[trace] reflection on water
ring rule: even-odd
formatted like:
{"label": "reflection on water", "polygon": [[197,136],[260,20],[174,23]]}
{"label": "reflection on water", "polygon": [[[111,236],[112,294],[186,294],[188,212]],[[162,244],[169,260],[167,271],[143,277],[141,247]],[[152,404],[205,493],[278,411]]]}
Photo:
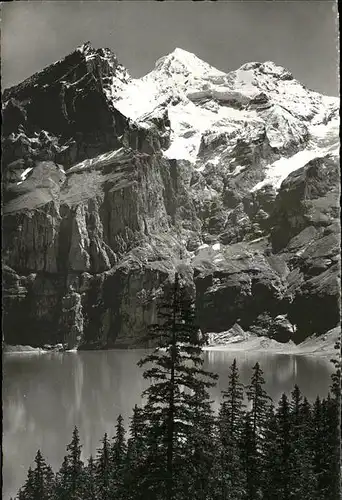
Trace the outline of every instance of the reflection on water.
{"label": "reflection on water", "polygon": [[323,397],[327,395],[330,383],[330,376],[333,370],[333,367],[329,360],[322,358],[299,356],[283,354],[274,354],[246,352],[216,351],[207,351],[205,354],[205,367],[216,372],[219,376],[217,386],[211,390],[216,408],[219,404],[221,391],[227,389],[227,376],[229,371],[229,367],[235,358],[237,359],[241,381],[245,384],[249,383],[253,367],[258,360],[264,373],[265,383],[265,388],[276,404],[279,401],[283,392],[289,395],[293,389],[294,385],[298,384],[302,392],[308,399],[312,401],[319,395]]}
{"label": "reflection on water", "polygon": [[[127,422],[134,405],[142,403],[141,394],[148,383],[141,378],[142,371],[135,364],[145,353],[141,350],[114,351],[20,355],[11,354],[4,356],[3,398],[3,452],[4,456],[3,471],[3,499],[8,500],[25,481],[27,470],[38,448],[55,470],[59,468],[65,452],[65,446],[70,441],[73,427],[78,426],[83,444],[84,458],[95,452],[104,433],[113,435],[117,416],[121,413]],[[328,391],[333,368],[329,361],[321,358],[248,352],[206,351],[204,355],[206,368],[219,374],[217,386],[210,391],[216,408],[219,404],[221,391],[226,389],[229,366],[237,358],[241,379],[244,384],[249,383],[252,367],[258,360],[265,374],[266,389],[276,403],[283,392],[290,393],[295,383],[299,384],[302,392],[312,401],[317,395],[324,397]]]}

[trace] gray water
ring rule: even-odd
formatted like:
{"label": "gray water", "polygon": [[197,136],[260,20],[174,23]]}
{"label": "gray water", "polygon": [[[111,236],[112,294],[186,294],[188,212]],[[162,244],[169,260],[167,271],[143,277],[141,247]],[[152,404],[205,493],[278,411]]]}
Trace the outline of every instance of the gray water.
{"label": "gray water", "polygon": [[[15,494],[26,478],[27,470],[39,448],[56,472],[65,454],[65,447],[70,441],[73,428],[77,425],[83,445],[84,458],[95,452],[104,433],[113,436],[116,418],[121,412],[127,424],[133,405],[142,403],[141,394],[147,383],[141,378],[142,371],[135,364],[145,353],[141,350],[114,350],[94,352],[39,354],[9,354],[4,356],[3,371],[3,498],[7,500]],[[219,374],[218,385],[210,391],[216,408],[219,404],[221,390],[226,389],[227,374],[232,361],[236,356],[242,382],[248,384],[252,367],[258,360],[264,372],[268,392],[276,403],[283,392],[290,393],[296,382],[302,391],[312,402],[318,394],[323,398],[328,393],[333,366],[325,358],[247,352],[205,351],[205,368]]]}

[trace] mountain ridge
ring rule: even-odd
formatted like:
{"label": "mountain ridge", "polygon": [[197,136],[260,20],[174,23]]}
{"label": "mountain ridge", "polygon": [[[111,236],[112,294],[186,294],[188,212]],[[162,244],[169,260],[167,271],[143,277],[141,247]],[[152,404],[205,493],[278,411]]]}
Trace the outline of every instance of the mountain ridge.
{"label": "mountain ridge", "polygon": [[[109,49],[94,49],[88,41],[66,57],[3,93],[3,111],[4,277],[5,343],[40,345],[63,342],[69,347],[138,346],[148,323],[155,321],[157,297],[171,284],[175,269],[181,269],[183,284],[194,297],[200,326],[206,332],[223,332],[238,323],[244,331],[267,336],[283,342],[291,339],[298,343],[309,336],[327,332],[339,323],[339,147],[339,101],[303,87],[287,70],[270,62],[245,64],[227,75],[180,48],[157,61],[154,70],[139,79],[133,79]],[[328,314],[322,318],[322,306]]]}

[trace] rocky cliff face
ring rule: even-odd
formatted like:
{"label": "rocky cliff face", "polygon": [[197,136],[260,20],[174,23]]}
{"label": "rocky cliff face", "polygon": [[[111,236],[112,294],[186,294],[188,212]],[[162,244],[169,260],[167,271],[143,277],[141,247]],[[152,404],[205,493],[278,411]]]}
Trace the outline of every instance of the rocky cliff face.
{"label": "rocky cliff face", "polygon": [[37,346],[63,342],[69,347],[138,346],[148,324],[156,320],[156,300],[171,283],[176,268],[182,273],[183,281],[196,300],[198,318],[203,332],[222,332],[234,327],[284,341],[291,339],[298,343],[311,334],[323,334],[339,323],[339,260],[340,230],[339,217],[338,100],[321,95],[302,86],[288,71],[271,63],[250,63],[226,75],[179,48],[157,62],[154,70],[140,80],[133,80],[109,49],[94,49],[88,42],[63,59],[3,93],[3,291],[5,343]]}

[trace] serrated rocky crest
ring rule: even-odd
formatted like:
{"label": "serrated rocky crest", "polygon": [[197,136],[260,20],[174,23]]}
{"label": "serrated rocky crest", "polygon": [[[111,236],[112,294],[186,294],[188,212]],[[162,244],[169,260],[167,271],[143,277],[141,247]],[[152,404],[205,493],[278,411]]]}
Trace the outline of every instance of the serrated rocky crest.
{"label": "serrated rocky crest", "polygon": [[138,346],[148,324],[155,320],[155,300],[171,282],[175,269],[180,269],[184,284],[195,297],[199,322],[204,332],[236,331],[268,336],[282,342],[291,339],[298,343],[310,335],[328,332],[339,324],[339,241],[339,100],[323,96],[304,87],[285,69],[270,62],[246,64],[227,75],[180,48],[158,61],[153,71],[141,79],[134,80],[109,49],[94,49],[88,41],[65,58],[3,93],[3,227],[4,337],[5,343],[36,345],[63,343],[69,347]]}

